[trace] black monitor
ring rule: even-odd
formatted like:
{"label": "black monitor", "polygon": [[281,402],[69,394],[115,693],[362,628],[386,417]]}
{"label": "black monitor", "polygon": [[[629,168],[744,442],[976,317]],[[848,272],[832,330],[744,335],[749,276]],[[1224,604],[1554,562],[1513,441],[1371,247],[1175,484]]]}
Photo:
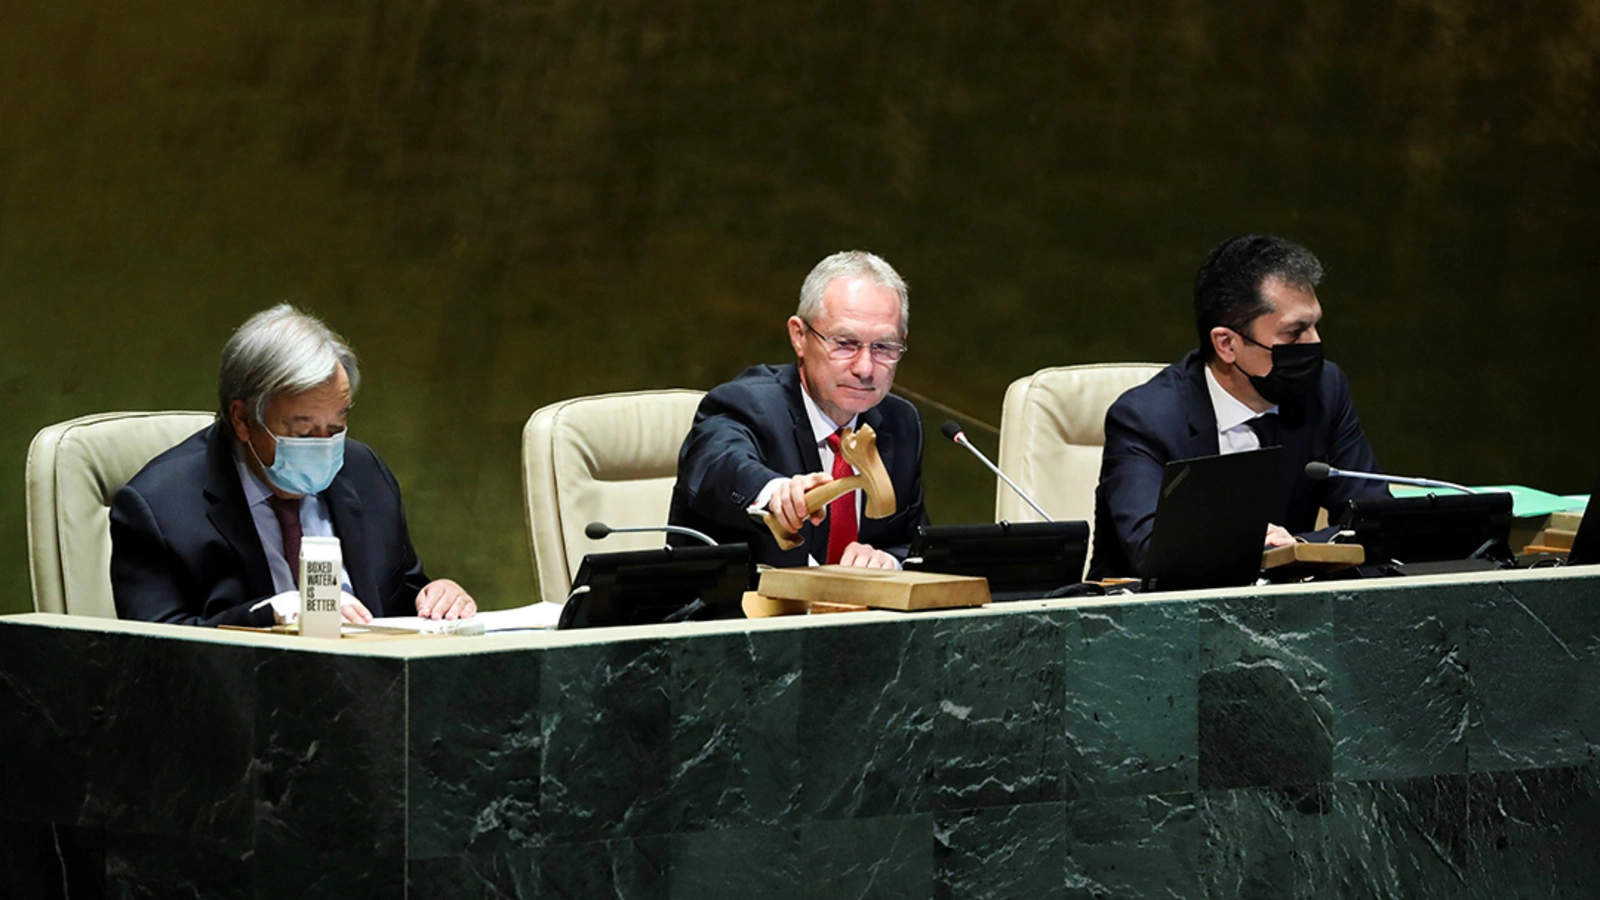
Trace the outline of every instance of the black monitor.
{"label": "black monitor", "polygon": [[753,565],[749,546],[741,543],[716,546],[664,547],[660,549],[585,555],[558,623],[558,629],[650,624],[688,620],[741,618],[741,598],[753,576]]}
{"label": "black monitor", "polygon": [[1431,494],[1407,497],[1368,497],[1349,500],[1341,516],[1341,528],[1355,533],[1349,541],[1364,546],[1368,565],[1380,565],[1392,561],[1405,564],[1463,560],[1491,552],[1504,556],[1512,521],[1513,497],[1509,492],[1489,492],[1473,494]]}
{"label": "black monitor", "polygon": [[1064,521],[945,526],[920,526],[915,534],[905,569],[949,574],[982,577],[988,580],[992,598],[999,600],[1039,597],[1053,590],[1081,582],[1088,552],[1089,526],[1086,521]]}

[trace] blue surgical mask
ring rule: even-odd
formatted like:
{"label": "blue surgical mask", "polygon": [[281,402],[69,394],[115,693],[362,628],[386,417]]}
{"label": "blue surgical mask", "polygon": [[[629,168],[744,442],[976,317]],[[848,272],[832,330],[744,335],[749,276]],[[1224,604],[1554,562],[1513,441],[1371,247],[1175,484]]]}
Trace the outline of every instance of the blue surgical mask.
{"label": "blue surgical mask", "polygon": [[[275,443],[275,459],[271,466],[261,465],[267,480],[275,487],[287,493],[303,495],[317,494],[327,489],[341,469],[344,457],[345,433],[341,432],[325,438],[272,436]],[[261,462],[252,445],[251,452]]]}

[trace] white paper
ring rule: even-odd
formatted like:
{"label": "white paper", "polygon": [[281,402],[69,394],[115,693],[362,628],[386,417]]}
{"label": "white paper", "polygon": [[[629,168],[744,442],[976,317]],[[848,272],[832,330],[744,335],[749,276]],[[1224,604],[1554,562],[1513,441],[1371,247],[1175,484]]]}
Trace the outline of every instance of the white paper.
{"label": "white paper", "polygon": [[552,629],[557,625],[563,606],[557,603],[539,602],[520,607],[503,610],[480,611],[474,616],[466,619],[448,620],[436,620],[414,616],[375,618],[371,625],[427,633],[446,633],[452,629],[451,622],[468,622],[481,624],[485,632],[492,633],[506,631],[536,629]]}

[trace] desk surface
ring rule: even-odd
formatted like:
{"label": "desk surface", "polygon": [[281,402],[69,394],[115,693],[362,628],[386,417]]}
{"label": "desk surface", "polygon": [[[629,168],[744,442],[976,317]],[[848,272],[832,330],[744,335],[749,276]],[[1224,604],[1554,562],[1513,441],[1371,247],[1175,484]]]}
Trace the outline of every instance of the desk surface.
{"label": "desk surface", "polygon": [[1375,591],[1431,589],[1435,586],[1563,581],[1600,577],[1600,565],[1496,572],[1477,572],[1417,577],[1330,581],[1220,589],[994,603],[984,607],[925,611],[914,613],[872,610],[856,613],[694,622],[565,631],[513,631],[446,640],[369,642],[302,639],[297,636],[42,613],[28,613],[0,616],[0,624],[25,624],[73,630],[145,635],[188,641],[280,648],[306,652],[399,658],[419,658],[511,650],[577,646],[620,641],[685,639],[706,635],[782,631],[904,621],[909,615],[919,620],[980,618],[1138,604],[1191,603],[1197,600],[1254,597],[1352,595]]}

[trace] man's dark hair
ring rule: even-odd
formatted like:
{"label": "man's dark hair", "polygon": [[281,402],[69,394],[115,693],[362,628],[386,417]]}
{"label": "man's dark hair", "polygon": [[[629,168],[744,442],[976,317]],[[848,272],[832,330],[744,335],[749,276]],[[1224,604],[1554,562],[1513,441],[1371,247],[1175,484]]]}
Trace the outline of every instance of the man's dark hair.
{"label": "man's dark hair", "polygon": [[1213,328],[1223,326],[1249,337],[1248,327],[1257,318],[1274,310],[1262,296],[1261,286],[1268,278],[1276,278],[1296,288],[1309,291],[1320,282],[1324,272],[1318,259],[1306,248],[1276,236],[1245,235],[1228,239],[1210,251],[1195,277],[1194,304],[1198,341],[1202,359],[1208,361],[1216,356],[1210,334]]}

